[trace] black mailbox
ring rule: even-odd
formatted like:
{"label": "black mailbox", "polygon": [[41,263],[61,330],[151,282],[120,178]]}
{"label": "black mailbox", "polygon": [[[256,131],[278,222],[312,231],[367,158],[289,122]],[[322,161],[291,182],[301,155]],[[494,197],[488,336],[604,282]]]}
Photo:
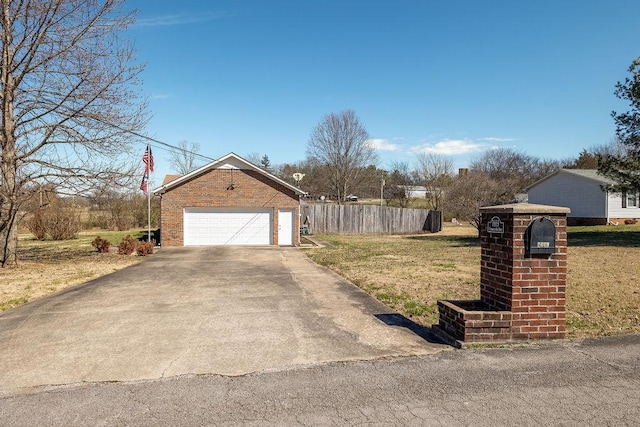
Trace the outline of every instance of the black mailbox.
{"label": "black mailbox", "polygon": [[555,226],[552,221],[547,218],[540,218],[535,220],[530,224],[525,233],[525,237],[526,253],[532,255],[540,254],[547,255],[553,254],[555,250],[555,238],[556,234],[555,230]]}

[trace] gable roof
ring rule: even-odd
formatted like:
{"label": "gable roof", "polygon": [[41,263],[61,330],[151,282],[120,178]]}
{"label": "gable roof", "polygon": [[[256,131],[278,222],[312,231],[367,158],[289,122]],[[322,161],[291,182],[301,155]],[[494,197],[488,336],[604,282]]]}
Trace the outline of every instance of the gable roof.
{"label": "gable roof", "polygon": [[216,169],[235,169],[252,170],[281,185],[293,191],[299,195],[303,195],[307,194],[304,190],[292,185],[270,173],[260,168],[232,152],[206,165],[205,165],[186,175],[178,177],[172,180],[167,180],[168,176],[161,186],[151,191],[155,195],[162,194],[186,181],[190,180],[210,171]]}
{"label": "gable roof", "polygon": [[567,169],[563,168],[556,171],[546,176],[525,188],[527,191],[532,188],[545,181],[559,174],[566,173],[581,177],[582,178],[596,182],[603,185],[609,185],[616,184],[616,181],[602,175],[595,169]]}

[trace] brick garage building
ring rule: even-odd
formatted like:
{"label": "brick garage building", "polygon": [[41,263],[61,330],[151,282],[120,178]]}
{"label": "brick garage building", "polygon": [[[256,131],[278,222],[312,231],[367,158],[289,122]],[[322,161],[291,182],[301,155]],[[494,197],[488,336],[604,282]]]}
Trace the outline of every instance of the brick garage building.
{"label": "brick garage building", "polygon": [[300,196],[304,194],[302,190],[257,167],[233,153],[231,153],[188,174],[168,181],[152,192],[161,198],[161,226],[163,246],[216,245],[266,245],[299,246],[299,228]]}

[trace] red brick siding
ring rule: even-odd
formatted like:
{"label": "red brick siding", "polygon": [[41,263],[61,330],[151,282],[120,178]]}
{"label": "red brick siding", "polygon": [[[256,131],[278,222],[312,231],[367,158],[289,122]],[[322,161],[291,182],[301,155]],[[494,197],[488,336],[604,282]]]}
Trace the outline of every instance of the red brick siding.
{"label": "red brick siding", "polygon": [[[297,238],[299,227],[299,200],[297,195],[291,190],[252,170],[226,169],[214,169],[179,185],[163,194],[161,201],[161,214],[162,246],[182,246],[184,242],[183,229],[183,213],[185,208],[201,207],[222,208],[251,208],[272,209],[273,225],[272,243],[277,244],[278,240],[278,209],[294,209],[293,239],[294,245],[300,244]],[[232,181],[234,185],[234,190],[226,189]]]}
{"label": "red brick siding", "polygon": [[440,327],[457,339],[469,342],[506,341],[511,340],[511,325],[512,313],[507,311],[493,311],[465,310],[463,307],[467,301],[438,301],[438,305],[440,318]]}
{"label": "red brick siding", "polygon": [[[481,301],[499,310],[511,311],[513,315],[512,326],[512,339],[550,338],[563,338],[566,334],[565,309],[566,303],[565,295],[567,264],[567,250],[566,217],[562,215],[544,215],[554,223],[556,230],[556,249],[552,255],[526,255],[524,235],[530,223],[541,216],[532,214],[501,214],[500,216],[505,225],[505,231],[503,235],[487,233],[486,229],[481,232]],[[482,217],[483,225],[487,223],[495,214],[486,212]]]}

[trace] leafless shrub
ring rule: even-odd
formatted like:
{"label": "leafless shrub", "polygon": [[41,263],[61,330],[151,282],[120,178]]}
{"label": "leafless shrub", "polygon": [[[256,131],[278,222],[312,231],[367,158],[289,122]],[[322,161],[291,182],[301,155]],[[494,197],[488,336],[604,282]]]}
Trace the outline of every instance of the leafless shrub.
{"label": "leafless shrub", "polygon": [[26,226],[36,239],[42,241],[46,239],[46,228],[45,217],[42,212],[42,209],[34,212],[30,218],[26,222]]}
{"label": "leafless shrub", "polygon": [[82,227],[79,210],[70,207],[62,207],[59,202],[51,206],[41,208],[34,212],[29,220],[27,220],[26,226],[36,239],[41,240],[49,239],[58,241],[61,240],[76,239]]}

